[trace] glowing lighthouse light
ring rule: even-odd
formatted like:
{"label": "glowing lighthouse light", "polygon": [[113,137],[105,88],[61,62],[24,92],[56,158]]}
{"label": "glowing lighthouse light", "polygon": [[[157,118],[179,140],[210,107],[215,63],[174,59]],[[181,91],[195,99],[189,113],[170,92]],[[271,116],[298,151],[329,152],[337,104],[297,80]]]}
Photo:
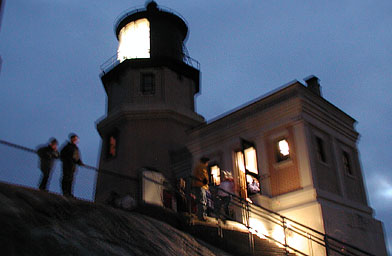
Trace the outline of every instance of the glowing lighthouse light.
{"label": "glowing lighthouse light", "polygon": [[130,22],[120,30],[119,35],[119,43],[117,59],[121,62],[127,59],[144,58],[150,58],[150,24],[147,18],[143,18],[138,20]]}

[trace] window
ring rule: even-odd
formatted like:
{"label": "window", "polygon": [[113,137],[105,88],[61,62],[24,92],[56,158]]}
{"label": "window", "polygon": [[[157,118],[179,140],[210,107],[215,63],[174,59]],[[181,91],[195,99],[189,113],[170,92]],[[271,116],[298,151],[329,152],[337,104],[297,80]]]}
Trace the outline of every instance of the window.
{"label": "window", "polygon": [[153,73],[143,73],[145,74],[141,74],[141,87],[140,89],[143,95],[154,95],[155,93],[155,77]]}
{"label": "window", "polygon": [[323,162],[326,163],[326,157],[324,147],[324,142],[320,137],[316,137],[316,147],[318,159]]}
{"label": "window", "polygon": [[350,154],[345,151],[344,150],[342,154],[343,166],[344,170],[346,174],[353,175],[353,171],[350,160]]}
{"label": "window", "polygon": [[240,181],[239,179],[241,189],[242,197],[255,194],[260,192],[259,173],[257,165],[257,156],[255,147],[249,143],[246,145],[243,143],[244,150],[236,152],[236,165],[238,169],[239,173]]}
{"label": "window", "polygon": [[257,175],[258,174],[257,163],[256,149],[253,147],[248,147],[250,148],[246,148],[244,151],[245,158],[246,168],[248,171]]}
{"label": "window", "polygon": [[215,185],[220,185],[221,180],[220,175],[220,169],[218,165],[214,165],[210,167],[211,178],[211,182]]}
{"label": "window", "polygon": [[276,144],[276,158],[277,162],[281,162],[289,159],[290,157],[290,150],[289,145],[287,139],[283,138],[283,139],[278,140]]}
{"label": "window", "polygon": [[258,174],[257,161],[256,150],[253,146],[248,148],[244,149],[245,162],[246,166],[246,177],[247,185],[248,195],[256,194],[256,193],[260,192],[260,185],[258,179]]}
{"label": "window", "polygon": [[138,20],[130,22],[121,29],[118,35],[119,40],[118,53],[117,59],[121,62],[127,59],[142,58],[150,58],[150,24],[147,18],[143,18]]}
{"label": "window", "polygon": [[118,143],[118,133],[116,132],[111,134],[110,134],[107,139],[107,158],[112,158],[116,157],[118,152],[117,153]]}

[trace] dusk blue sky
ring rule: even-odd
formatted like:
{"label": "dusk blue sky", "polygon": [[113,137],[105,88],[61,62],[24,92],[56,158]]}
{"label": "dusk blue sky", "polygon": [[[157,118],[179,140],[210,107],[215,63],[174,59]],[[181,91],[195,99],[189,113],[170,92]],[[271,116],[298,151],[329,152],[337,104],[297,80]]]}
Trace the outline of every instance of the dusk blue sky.
{"label": "dusk blue sky", "polygon": [[[392,166],[390,145],[392,141],[391,85],[392,73],[392,1],[340,0],[321,1],[243,0],[208,1],[162,0],[157,4],[177,10],[186,20],[190,30],[187,45],[190,55],[201,63],[201,93],[196,99],[197,111],[208,120],[222,114],[295,79],[303,83],[303,78],[312,75],[319,76],[323,95],[326,99],[358,121],[356,128],[361,135],[358,146],[369,200],[377,218],[383,221],[391,246],[392,228]],[[99,77],[100,65],[116,53],[118,43],[113,30],[116,17],[128,8],[144,6],[145,0],[86,1],[74,0],[6,0],[0,34],[0,54],[3,60],[0,76],[0,139],[34,148],[54,135],[62,144],[70,132],[76,132],[80,138],[80,147],[84,162],[96,166],[100,149],[100,139],[94,123],[105,114],[106,95]],[[36,156],[0,145],[0,180],[36,187],[40,173],[38,169]],[[80,169],[76,178],[75,196],[92,199],[93,195],[95,176],[90,170]],[[58,164],[51,181],[50,190],[58,192],[60,169]]]}

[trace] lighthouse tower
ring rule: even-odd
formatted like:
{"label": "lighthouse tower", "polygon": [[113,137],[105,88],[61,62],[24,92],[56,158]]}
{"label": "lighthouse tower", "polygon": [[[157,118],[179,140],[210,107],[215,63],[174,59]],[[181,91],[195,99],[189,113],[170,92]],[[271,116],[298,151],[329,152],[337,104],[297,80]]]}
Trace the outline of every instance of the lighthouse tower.
{"label": "lighthouse tower", "polygon": [[[159,171],[168,179],[174,178],[171,168],[171,153],[183,148],[187,141],[187,131],[203,123],[205,119],[195,112],[194,97],[199,91],[199,81],[200,73],[198,65],[184,54],[184,45],[188,32],[188,28],[184,20],[173,12],[162,9],[152,0],[142,9],[133,10],[120,17],[115,26],[115,32],[119,42],[117,53],[113,60],[106,63],[102,70],[101,79],[107,95],[107,112],[105,117],[97,123],[97,129],[102,139],[102,145],[99,165],[100,169],[115,171],[119,176],[100,173],[97,178],[95,199],[99,202],[106,201],[112,191],[121,194],[129,194],[137,198],[139,197],[140,185],[137,179],[141,168],[147,168]],[[130,179],[122,177],[124,175],[134,178]]]}

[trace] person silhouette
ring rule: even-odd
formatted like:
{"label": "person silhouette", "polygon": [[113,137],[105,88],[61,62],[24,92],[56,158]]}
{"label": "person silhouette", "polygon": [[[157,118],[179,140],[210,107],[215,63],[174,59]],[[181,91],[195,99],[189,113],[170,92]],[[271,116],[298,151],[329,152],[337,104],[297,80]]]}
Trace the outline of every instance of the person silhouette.
{"label": "person silhouette", "polygon": [[79,141],[79,137],[75,134],[69,134],[69,142],[63,147],[61,151],[60,156],[62,162],[63,172],[61,185],[62,191],[64,196],[70,197],[74,197],[72,193],[72,189],[74,177],[74,174],[76,170],[76,165],[82,166],[83,164],[80,153],[79,149],[77,145]]}
{"label": "person silhouette", "polygon": [[48,144],[39,148],[37,151],[40,161],[40,169],[42,173],[41,179],[39,185],[39,189],[45,191],[47,191],[47,185],[51,172],[53,168],[55,159],[59,158],[59,153],[57,150],[58,145],[58,141],[54,138],[51,138]]}

